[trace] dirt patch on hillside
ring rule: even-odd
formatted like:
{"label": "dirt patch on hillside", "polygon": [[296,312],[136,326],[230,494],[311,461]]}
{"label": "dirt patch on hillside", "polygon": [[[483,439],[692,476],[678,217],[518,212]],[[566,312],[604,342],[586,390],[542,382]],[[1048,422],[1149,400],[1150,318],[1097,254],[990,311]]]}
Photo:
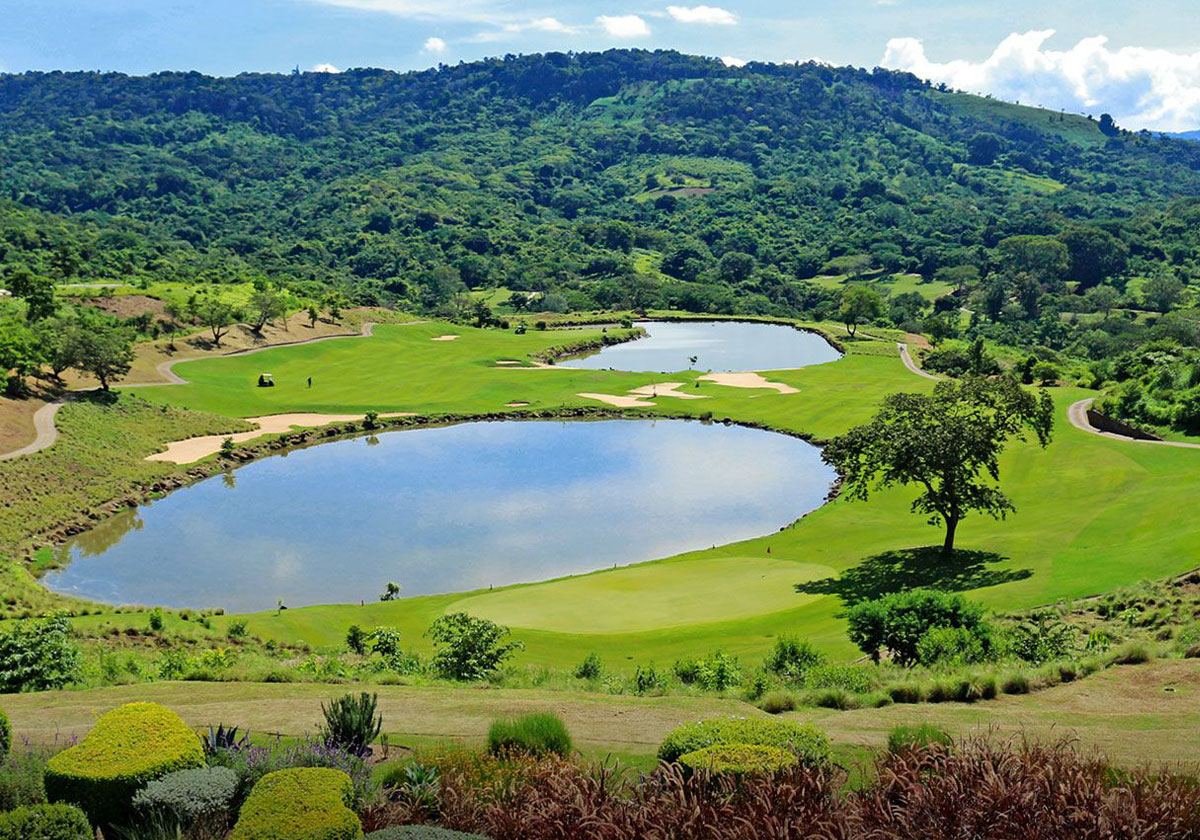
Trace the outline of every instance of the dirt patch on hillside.
{"label": "dirt patch on hillside", "polygon": [[146,314],[163,317],[156,320],[166,320],[164,315],[166,304],[162,300],[144,295],[114,295],[112,296],[99,296],[77,301],[119,318],[131,318]]}

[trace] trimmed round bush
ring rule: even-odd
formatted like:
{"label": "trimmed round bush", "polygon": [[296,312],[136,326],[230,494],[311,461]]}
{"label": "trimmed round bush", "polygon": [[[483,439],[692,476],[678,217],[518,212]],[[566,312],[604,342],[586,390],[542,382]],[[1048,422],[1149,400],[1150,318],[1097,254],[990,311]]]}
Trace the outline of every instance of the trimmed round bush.
{"label": "trimmed round bush", "polygon": [[342,771],[326,768],[293,768],[268,773],[254,786],[242,807],[230,840],[351,840],[362,835],[360,819],[349,807],[353,800],[353,786],[350,777]]}
{"label": "trimmed round bush", "polygon": [[364,840],[489,840],[481,835],[465,833],[433,826],[417,825],[405,825],[386,828],[366,835]]}
{"label": "trimmed round bush", "polygon": [[134,795],[132,802],[134,809],[147,818],[157,815],[168,818],[185,829],[200,828],[215,836],[227,829],[230,811],[238,788],[238,777],[236,772],[226,767],[213,766],[181,770],[152,781]]}
{"label": "trimmed round bush", "polygon": [[797,765],[799,761],[794,752],[777,747],[749,744],[720,744],[687,753],[679,757],[678,763],[692,772],[704,771],[716,774],[751,775],[762,775],[776,773]]}
{"label": "trimmed round bush", "polygon": [[23,807],[7,813],[0,814],[0,840],[94,840],[94,833],[84,812],[73,806],[62,804],[41,805]]}
{"label": "trimmed round bush", "polygon": [[540,757],[551,754],[565,756],[571,751],[572,741],[565,725],[558,716],[548,713],[534,713],[517,718],[496,720],[489,729],[487,744],[489,753],[493,755],[502,755],[508,753],[521,753]]}
{"label": "trimmed round bush", "polygon": [[750,745],[774,747],[792,752],[802,763],[813,765],[826,764],[831,758],[831,746],[828,737],[823,732],[808,724],[800,724],[786,720],[763,718],[718,718],[686,724],[677,728],[666,736],[657,754],[661,761],[674,762],[687,753],[718,745]]}
{"label": "trimmed round bush", "polygon": [[12,738],[12,733],[11,724],[6,714],[0,710],[0,761],[8,756],[11,750]]}
{"label": "trimmed round bush", "polygon": [[126,820],[135,792],[149,782],[174,771],[204,766],[204,753],[199,737],[171,710],[155,703],[131,703],[113,710],[102,716],[83,742],[52,757],[46,766],[45,785],[49,801],[75,804],[82,808],[93,824],[103,826]]}

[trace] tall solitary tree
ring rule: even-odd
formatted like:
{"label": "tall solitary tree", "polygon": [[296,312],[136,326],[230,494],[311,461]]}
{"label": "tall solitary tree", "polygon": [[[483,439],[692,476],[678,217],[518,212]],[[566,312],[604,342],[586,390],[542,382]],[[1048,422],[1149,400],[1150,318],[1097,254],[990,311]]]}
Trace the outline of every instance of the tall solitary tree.
{"label": "tall solitary tree", "polygon": [[999,456],[1010,438],[1023,439],[1030,430],[1044,448],[1051,439],[1053,401],[1044,390],[1038,396],[1022,388],[1013,378],[1007,376],[994,379],[969,377],[959,382],[939,381],[931,395],[903,393],[889,395],[872,421],[834,439],[823,449],[822,458],[837,469],[844,482],[843,496],[853,500],[866,500],[872,490],[897,485],[917,484],[923,490],[911,506],[914,512],[928,514],[930,525],[945,525],[944,555],[952,556],[957,526],[970,511],[980,511],[1000,520],[1016,507],[999,488]]}
{"label": "tall solitary tree", "polygon": [[842,292],[839,317],[845,325],[850,336],[854,338],[858,325],[882,316],[884,310],[882,298],[878,292],[864,286],[853,285],[848,287]]}

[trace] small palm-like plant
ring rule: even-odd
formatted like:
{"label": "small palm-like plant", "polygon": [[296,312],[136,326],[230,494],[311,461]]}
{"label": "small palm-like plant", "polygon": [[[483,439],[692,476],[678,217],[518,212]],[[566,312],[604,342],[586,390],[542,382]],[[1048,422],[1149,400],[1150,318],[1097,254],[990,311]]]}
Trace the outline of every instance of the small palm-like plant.
{"label": "small palm-like plant", "polygon": [[321,706],[325,721],[321,734],[326,745],[339,748],[358,756],[365,756],[369,751],[369,744],[379,736],[382,725],[382,716],[376,714],[377,695],[364,692],[358,695],[348,694]]}

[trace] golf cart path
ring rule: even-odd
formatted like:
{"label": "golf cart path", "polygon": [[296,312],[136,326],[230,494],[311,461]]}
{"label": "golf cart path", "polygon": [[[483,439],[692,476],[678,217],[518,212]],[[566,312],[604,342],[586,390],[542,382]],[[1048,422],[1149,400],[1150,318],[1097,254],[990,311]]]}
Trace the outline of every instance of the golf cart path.
{"label": "golf cart path", "polygon": [[904,342],[898,342],[897,344],[902,362],[909,371],[924,378],[937,381],[941,378],[924,370],[917,365],[912,357],[908,343]]}
{"label": "golf cart path", "polygon": [[[275,348],[315,343],[335,339],[358,338],[368,338],[372,336],[375,322],[364,322],[360,332],[324,336],[231,351],[226,353],[169,360],[156,365],[156,371],[164,378],[164,382],[122,383],[119,388],[140,388],[187,384],[189,382],[174,372],[173,366],[180,363],[205,358],[220,358],[230,356],[247,355]],[[55,422],[55,417],[59,410],[72,395],[69,394],[42,407],[33,416],[36,434],[34,441],[25,446],[0,455],[0,461],[10,460],[47,449],[58,441],[59,435]],[[79,393],[96,389],[92,388],[77,389],[71,393]],[[399,325],[419,324],[423,321],[409,321]]]}
{"label": "golf cart path", "polygon": [[1068,409],[1068,418],[1072,425],[1081,430],[1109,439],[1133,443],[1193,449],[1200,449],[1200,443],[1192,443],[1172,441],[1159,441],[1143,440],[1097,429],[1089,422],[1087,411],[1094,402],[1096,398],[1088,398],[1072,404]]}

